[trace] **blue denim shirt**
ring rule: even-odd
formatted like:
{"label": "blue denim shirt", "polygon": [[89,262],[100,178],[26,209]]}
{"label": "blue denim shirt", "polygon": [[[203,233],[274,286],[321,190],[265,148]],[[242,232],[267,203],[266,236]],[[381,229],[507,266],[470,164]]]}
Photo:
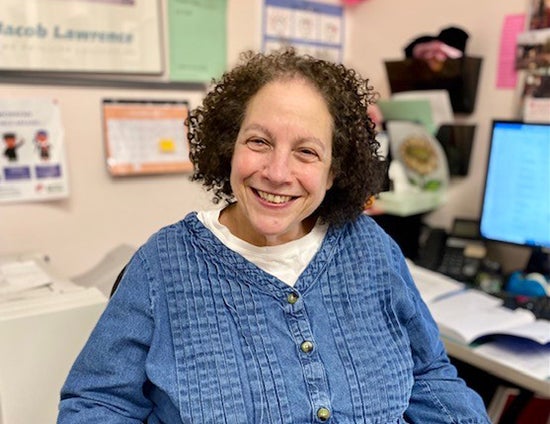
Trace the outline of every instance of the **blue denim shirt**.
{"label": "blue denim shirt", "polygon": [[319,251],[292,288],[224,246],[192,213],[182,221],[158,231],[133,257],[117,290],[76,361],[62,390],[58,423],[139,423],[146,419],[148,424],[227,423],[328,423],[335,424],[380,423],[489,423],[481,398],[464,384],[447,358],[436,327],[409,274],[403,257],[395,243],[367,215],[341,228],[330,228]]}

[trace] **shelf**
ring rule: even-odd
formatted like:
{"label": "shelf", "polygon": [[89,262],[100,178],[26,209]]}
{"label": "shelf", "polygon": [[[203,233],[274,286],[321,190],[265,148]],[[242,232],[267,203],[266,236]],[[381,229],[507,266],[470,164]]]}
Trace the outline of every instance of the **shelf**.
{"label": "shelf", "polygon": [[393,192],[381,192],[374,205],[373,214],[390,214],[404,217],[414,215],[431,211],[437,208],[445,202],[445,196],[446,192],[436,191],[438,192],[403,192],[399,193]]}
{"label": "shelf", "polygon": [[146,79],[146,77],[132,76],[128,75],[123,77],[119,75],[109,74],[100,75],[96,74],[85,74],[57,72],[23,71],[0,71],[0,84],[41,85],[88,87],[128,88],[139,89],[175,90],[198,91],[204,91],[207,84],[200,82],[185,82],[165,81],[157,79]]}

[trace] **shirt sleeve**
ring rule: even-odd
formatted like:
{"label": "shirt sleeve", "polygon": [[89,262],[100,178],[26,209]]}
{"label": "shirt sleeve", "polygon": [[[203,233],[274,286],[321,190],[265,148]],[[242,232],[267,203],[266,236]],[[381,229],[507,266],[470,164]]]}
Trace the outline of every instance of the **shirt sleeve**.
{"label": "shirt sleeve", "polygon": [[399,267],[406,284],[409,299],[414,303],[414,314],[406,321],[406,327],[410,338],[413,363],[414,383],[408,408],[405,415],[408,421],[412,423],[449,424],[490,424],[484,404],[480,396],[466,385],[464,381],[458,377],[456,369],[449,361],[436,324],[413,281],[403,256],[399,255]]}
{"label": "shirt sleeve", "polygon": [[149,285],[145,269],[137,254],[130,262],[126,269],[118,287],[81,352],[75,362],[61,391],[61,399],[59,407],[58,424],[78,423],[83,424],[100,423],[135,424],[143,422],[151,410],[151,403],[146,397],[148,383],[145,370],[145,364],[154,329]]}

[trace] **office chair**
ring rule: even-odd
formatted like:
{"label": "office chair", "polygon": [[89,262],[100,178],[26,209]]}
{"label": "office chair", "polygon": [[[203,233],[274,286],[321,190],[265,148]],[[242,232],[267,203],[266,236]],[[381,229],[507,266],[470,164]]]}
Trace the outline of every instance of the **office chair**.
{"label": "office chair", "polygon": [[127,266],[126,264],[119,273],[116,278],[111,290],[109,298],[110,297],[112,297],[116,290],[123,276]]}

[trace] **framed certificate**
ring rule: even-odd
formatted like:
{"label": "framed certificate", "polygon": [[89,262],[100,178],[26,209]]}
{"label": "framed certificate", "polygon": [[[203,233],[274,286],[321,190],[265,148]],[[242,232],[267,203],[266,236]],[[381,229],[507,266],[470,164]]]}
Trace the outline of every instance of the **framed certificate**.
{"label": "framed certificate", "polygon": [[192,171],[193,167],[189,159],[189,148],[186,129],[184,122],[188,115],[189,110],[187,101],[149,100],[126,100],[104,99],[102,103],[104,141],[107,167],[109,172],[112,176],[125,176],[153,174],[183,173]]}
{"label": "framed certificate", "polygon": [[78,72],[131,74],[159,74],[163,73],[162,52],[162,32],[160,14],[160,6],[158,0],[25,0],[23,7],[21,0],[1,0],[0,5],[0,69],[9,70]]}

